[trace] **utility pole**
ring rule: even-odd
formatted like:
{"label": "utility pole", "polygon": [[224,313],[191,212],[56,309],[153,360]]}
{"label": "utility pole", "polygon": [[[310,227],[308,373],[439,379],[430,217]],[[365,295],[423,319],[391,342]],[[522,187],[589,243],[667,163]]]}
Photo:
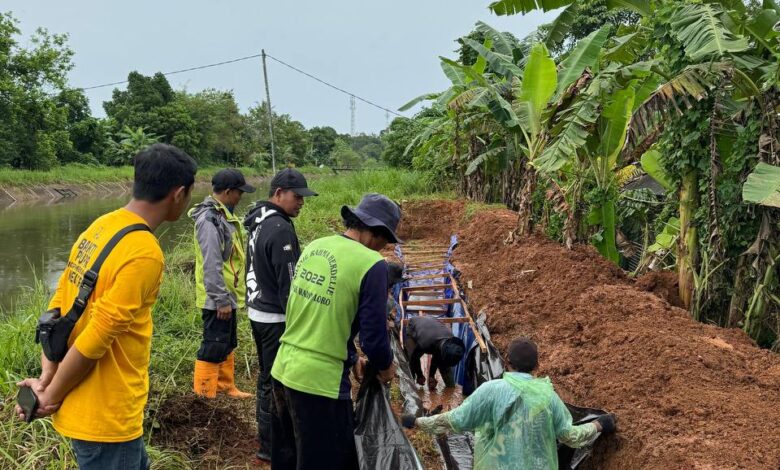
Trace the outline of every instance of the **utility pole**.
{"label": "utility pole", "polygon": [[356,135],[356,103],[355,96],[351,94],[350,99],[351,121],[351,135],[354,136]]}
{"label": "utility pole", "polygon": [[271,105],[266,62],[266,54],[263,48],[261,51],[262,55],[263,74],[264,76],[268,119],[269,130],[271,141],[272,170],[274,174],[276,174],[275,153],[275,146],[273,128],[272,117],[273,117]]}

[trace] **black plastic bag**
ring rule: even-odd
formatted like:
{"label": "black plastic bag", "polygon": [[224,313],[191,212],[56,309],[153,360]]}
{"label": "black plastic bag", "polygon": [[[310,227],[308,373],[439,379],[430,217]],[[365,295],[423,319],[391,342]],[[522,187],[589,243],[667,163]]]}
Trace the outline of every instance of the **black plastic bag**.
{"label": "black plastic bag", "polygon": [[367,368],[365,375],[358,394],[355,412],[355,440],[360,468],[365,470],[374,469],[422,470],[422,466],[411,444],[396,420],[385,392],[385,387],[379,382],[375,372]]}

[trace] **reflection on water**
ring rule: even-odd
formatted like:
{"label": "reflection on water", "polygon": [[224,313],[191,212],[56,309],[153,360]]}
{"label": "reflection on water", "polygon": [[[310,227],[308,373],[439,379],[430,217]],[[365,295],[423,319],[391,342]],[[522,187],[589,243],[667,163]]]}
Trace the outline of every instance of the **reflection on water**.
{"label": "reflection on water", "polygon": [[[10,310],[23,289],[31,289],[37,279],[53,289],[64,266],[73,243],[80,233],[98,216],[123,206],[131,195],[127,193],[120,195],[114,194],[107,197],[92,195],[60,200],[56,203],[45,203],[29,205],[17,205],[0,209],[0,261],[0,310]],[[189,234],[192,229],[192,221],[185,215],[177,222],[163,224],[156,233],[164,250],[168,248],[183,234]],[[240,215],[252,201],[267,198],[268,183],[255,180],[251,182],[259,187],[257,193],[245,195],[238,209]],[[200,202],[210,191],[210,186],[197,186],[192,197],[193,204]]]}

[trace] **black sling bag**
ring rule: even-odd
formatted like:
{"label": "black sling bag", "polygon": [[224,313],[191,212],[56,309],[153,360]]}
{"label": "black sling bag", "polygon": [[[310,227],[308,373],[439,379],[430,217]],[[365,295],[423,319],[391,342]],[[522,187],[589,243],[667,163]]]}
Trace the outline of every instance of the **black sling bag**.
{"label": "black sling bag", "polygon": [[122,229],[111,238],[100,253],[98,257],[89,270],[84,275],[77,295],[70,309],[66,315],[62,316],[59,309],[49,310],[40,316],[37,328],[35,340],[41,344],[44,354],[52,362],[62,362],[68,350],[68,340],[73,329],[86,308],[90,296],[97,282],[99,272],[103,263],[113,249],[124,236],[133,231],[151,231],[146,224],[133,224]]}

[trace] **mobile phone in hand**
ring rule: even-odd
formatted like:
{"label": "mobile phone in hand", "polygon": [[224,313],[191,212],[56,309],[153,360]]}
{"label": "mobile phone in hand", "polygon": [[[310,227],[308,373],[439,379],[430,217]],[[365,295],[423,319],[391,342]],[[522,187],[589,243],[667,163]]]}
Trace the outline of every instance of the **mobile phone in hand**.
{"label": "mobile phone in hand", "polygon": [[29,423],[35,419],[35,412],[38,407],[38,398],[32,389],[27,386],[21,386],[17,397],[17,401],[24,413],[26,422]]}

